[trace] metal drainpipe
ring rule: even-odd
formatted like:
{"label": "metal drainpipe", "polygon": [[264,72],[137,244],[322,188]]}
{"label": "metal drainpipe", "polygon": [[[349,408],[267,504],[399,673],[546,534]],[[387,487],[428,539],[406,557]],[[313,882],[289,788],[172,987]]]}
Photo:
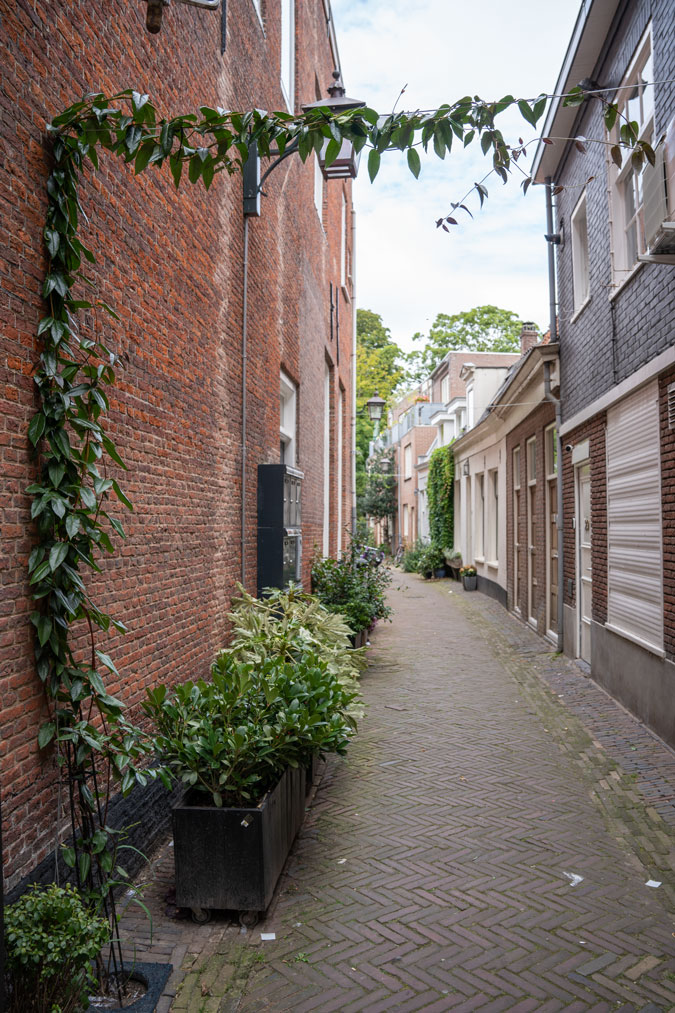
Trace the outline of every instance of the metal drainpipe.
{"label": "metal drainpipe", "polygon": [[[355,240],[356,222],[356,214],[352,200],[351,222],[352,240],[352,314],[353,318],[352,353],[352,391],[351,424],[351,524],[352,538],[356,538],[357,528],[356,460],[356,421],[357,399],[357,329],[356,292],[356,244]],[[342,494],[338,490],[338,495]]]}
{"label": "metal drainpipe", "polygon": [[246,510],[247,488],[246,478],[247,456],[247,328],[248,302],[248,264],[249,242],[249,218],[244,215],[243,250],[243,290],[242,313],[242,385],[241,390],[242,400],[241,471],[241,583],[245,587],[246,573],[245,545],[246,541]]}
{"label": "metal drainpipe", "polygon": [[[563,465],[561,431],[561,399],[556,397],[551,393],[550,374],[550,361],[544,362],[544,398],[555,405],[557,456],[557,473],[556,477],[557,495],[557,516],[556,520],[558,559],[557,643],[558,651],[562,652],[564,648],[563,625],[564,607],[563,603],[564,587],[564,540],[563,517]],[[550,340],[554,342],[558,339],[557,326],[555,259],[554,244],[550,240],[548,244],[549,316]],[[548,175],[545,180],[547,234],[552,237],[554,230],[552,196],[552,179]]]}

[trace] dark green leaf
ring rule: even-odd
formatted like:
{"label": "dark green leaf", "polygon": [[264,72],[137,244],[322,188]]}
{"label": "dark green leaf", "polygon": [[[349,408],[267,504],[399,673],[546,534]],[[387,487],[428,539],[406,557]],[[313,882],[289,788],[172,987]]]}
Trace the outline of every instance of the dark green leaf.
{"label": "dark green leaf", "polygon": [[112,487],[115,492],[118,499],[131,511],[133,511],[133,505],[123,493],[118,484],[115,480],[113,480]]}
{"label": "dark green leaf", "polygon": [[53,723],[49,722],[40,727],[38,735],[38,744],[40,749],[45,748],[54,737],[55,731],[55,726]]}
{"label": "dark green leaf", "polygon": [[379,170],[381,157],[379,152],[375,149],[372,149],[369,154],[368,161],[368,172],[371,183],[373,182]]}
{"label": "dark green leaf", "polygon": [[52,572],[56,571],[61,565],[67,556],[69,548],[68,543],[64,542],[57,542],[50,551],[49,558],[49,567]]}
{"label": "dark green leaf", "polygon": [[34,416],[29,425],[28,432],[29,438],[34,447],[36,446],[42,436],[45,429],[46,421],[44,414],[40,412]]}
{"label": "dark green leaf", "polygon": [[537,118],[532,107],[530,105],[526,100],[519,100],[517,104],[520,112],[524,119],[532,126],[536,126],[537,122]]}
{"label": "dark green leaf", "polygon": [[41,616],[38,622],[37,629],[39,643],[42,647],[49,640],[52,630],[52,620],[47,616]]}
{"label": "dark green leaf", "polygon": [[419,177],[421,166],[420,158],[419,154],[415,148],[409,148],[407,154],[407,161],[409,169],[416,179]]}

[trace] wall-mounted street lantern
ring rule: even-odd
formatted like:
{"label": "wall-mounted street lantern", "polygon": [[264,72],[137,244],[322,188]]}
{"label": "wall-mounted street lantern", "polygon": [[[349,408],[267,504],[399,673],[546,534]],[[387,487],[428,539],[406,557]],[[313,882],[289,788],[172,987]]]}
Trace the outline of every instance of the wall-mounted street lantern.
{"label": "wall-mounted street lantern", "polygon": [[369,417],[372,422],[379,422],[382,417],[385,400],[381,398],[376,390],[374,394],[366,403],[366,407],[368,411]]}
{"label": "wall-mounted street lantern", "polygon": [[[337,158],[327,167],[325,163],[325,153],[330,139],[326,139],[318,158],[321,171],[326,179],[356,178],[360,159],[360,152],[356,152],[355,148],[352,142],[348,140],[343,141]],[[327,108],[333,113],[337,115],[348,110],[365,107],[365,101],[350,98],[346,96],[339,70],[333,70],[333,83],[328,89],[330,101],[323,99],[301,106],[304,112],[314,109]]]}
{"label": "wall-mounted street lantern", "polygon": [[[161,28],[164,8],[170,6],[170,0],[146,0],[147,4],[146,21],[146,27],[149,33],[155,34],[159,32]],[[220,6],[220,0],[175,0],[177,2],[209,10],[217,10]]]}
{"label": "wall-mounted street lantern", "polygon": [[[255,143],[249,146],[248,157],[243,166],[244,216],[249,217],[260,217],[260,195],[264,195],[263,186],[266,179],[285,159],[298,150],[297,138],[286,147],[283,153],[272,162],[261,177],[260,172],[260,160]],[[351,141],[344,140],[336,161],[326,168],[325,164],[325,152],[330,140],[326,139],[318,159],[325,179],[356,178],[358,168],[359,158]],[[339,70],[333,70],[334,83],[328,90],[330,97],[302,106],[304,112],[314,109],[327,109],[336,115],[347,110],[364,107],[366,102],[346,97]]]}

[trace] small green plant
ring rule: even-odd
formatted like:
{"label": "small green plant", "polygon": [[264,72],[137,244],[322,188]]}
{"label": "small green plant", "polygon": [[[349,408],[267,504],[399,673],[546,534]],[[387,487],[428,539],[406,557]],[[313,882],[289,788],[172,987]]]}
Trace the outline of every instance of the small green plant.
{"label": "small green plant", "polygon": [[386,589],[391,579],[388,569],[360,559],[363,547],[353,542],[339,560],[331,558],[315,558],[312,569],[312,589],[322,604],[331,611],[342,615],[353,633],[370,629],[378,620],[390,618],[391,610],[386,601]]}
{"label": "small green plant", "polygon": [[91,965],[110,938],[110,930],[107,920],[86,909],[75,889],[71,886],[59,887],[53,884],[45,888],[33,886],[16,902],[8,906],[5,913],[6,964],[9,977],[9,1013],[73,1013],[87,1007],[89,989],[95,986]]}
{"label": "small green plant", "polygon": [[420,558],[425,548],[425,543],[421,541],[416,541],[412,546],[405,550],[401,562],[402,569],[407,573],[414,573],[418,572]]}
{"label": "small green plant", "polygon": [[477,570],[475,566],[471,565],[465,565],[460,568],[460,577],[472,577],[477,575]]}
{"label": "small green plant", "polygon": [[148,691],[144,709],[157,726],[156,750],[172,775],[197,793],[210,795],[214,805],[245,806],[258,803],[287,767],[307,766],[315,752],[344,752],[357,724],[348,712],[354,696],[316,655],[307,653],[292,663],[277,655],[257,665],[238,663],[230,652],[223,652],[212,666],[212,681],[188,682],[169,690],[164,684]]}
{"label": "small green plant", "polygon": [[425,546],[420,554],[418,564],[418,572],[425,576],[430,576],[437,570],[444,568],[445,562],[445,557],[443,549],[433,543]]}

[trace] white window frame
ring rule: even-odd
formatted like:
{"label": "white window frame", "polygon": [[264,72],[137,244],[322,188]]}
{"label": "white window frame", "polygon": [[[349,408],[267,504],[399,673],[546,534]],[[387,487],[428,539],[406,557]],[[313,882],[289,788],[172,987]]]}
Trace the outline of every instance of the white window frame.
{"label": "white window frame", "polygon": [[487,474],[488,482],[488,536],[487,555],[488,565],[497,566],[499,558],[499,472],[496,468],[488,470]]}
{"label": "white window frame", "polygon": [[409,536],[409,509],[408,504],[403,504],[403,537],[407,539]]}
{"label": "white window frame", "polygon": [[280,444],[283,448],[282,463],[295,467],[297,459],[297,385],[281,370],[280,377]]}
{"label": "white window frame", "polygon": [[575,316],[583,309],[590,299],[590,285],[586,191],[584,191],[573,211],[570,219],[572,239],[572,258],[573,278],[574,310]]}
{"label": "white window frame", "polygon": [[404,448],[404,479],[412,479],[412,446],[410,442]]}
{"label": "white window frame", "polygon": [[313,160],[314,166],[314,202],[318,217],[323,227],[323,212],[324,190],[324,179],[320,164],[318,157],[315,152]]}
{"label": "white window frame", "polygon": [[474,390],[473,385],[467,385],[466,392],[466,425],[467,429],[471,429],[474,424]]}
{"label": "white window frame", "polygon": [[340,283],[344,294],[348,296],[347,289],[347,200],[343,190],[341,197],[341,225],[340,248]]}
{"label": "white window frame", "polygon": [[[645,166],[638,172],[633,168],[629,152],[622,148],[623,163],[620,170],[611,159],[608,146],[608,167],[612,253],[613,281],[615,286],[621,286],[639,265],[638,256],[645,252],[644,222],[644,208],[642,188],[642,175]],[[654,137],[654,98],[652,86],[640,87],[645,69],[649,78],[653,78],[652,63],[652,33],[650,24],[640,40],[616,98],[620,113],[625,115],[629,101],[638,102],[639,108],[637,121],[639,138],[653,145]],[[620,127],[625,121],[620,114],[610,136],[611,144],[618,144]],[[627,207],[629,193],[632,201],[632,210]]]}
{"label": "white window frame", "polygon": [[294,113],[295,101],[295,0],[281,0],[280,6],[281,24],[280,69],[280,79],[281,89],[289,111]]}
{"label": "white window frame", "polygon": [[442,378],[441,385],[441,401],[445,404],[450,400],[449,393],[449,376],[447,375]]}
{"label": "white window frame", "polygon": [[475,476],[474,515],[475,519],[474,526],[474,556],[476,561],[483,562],[485,557],[485,472],[479,472]]}

